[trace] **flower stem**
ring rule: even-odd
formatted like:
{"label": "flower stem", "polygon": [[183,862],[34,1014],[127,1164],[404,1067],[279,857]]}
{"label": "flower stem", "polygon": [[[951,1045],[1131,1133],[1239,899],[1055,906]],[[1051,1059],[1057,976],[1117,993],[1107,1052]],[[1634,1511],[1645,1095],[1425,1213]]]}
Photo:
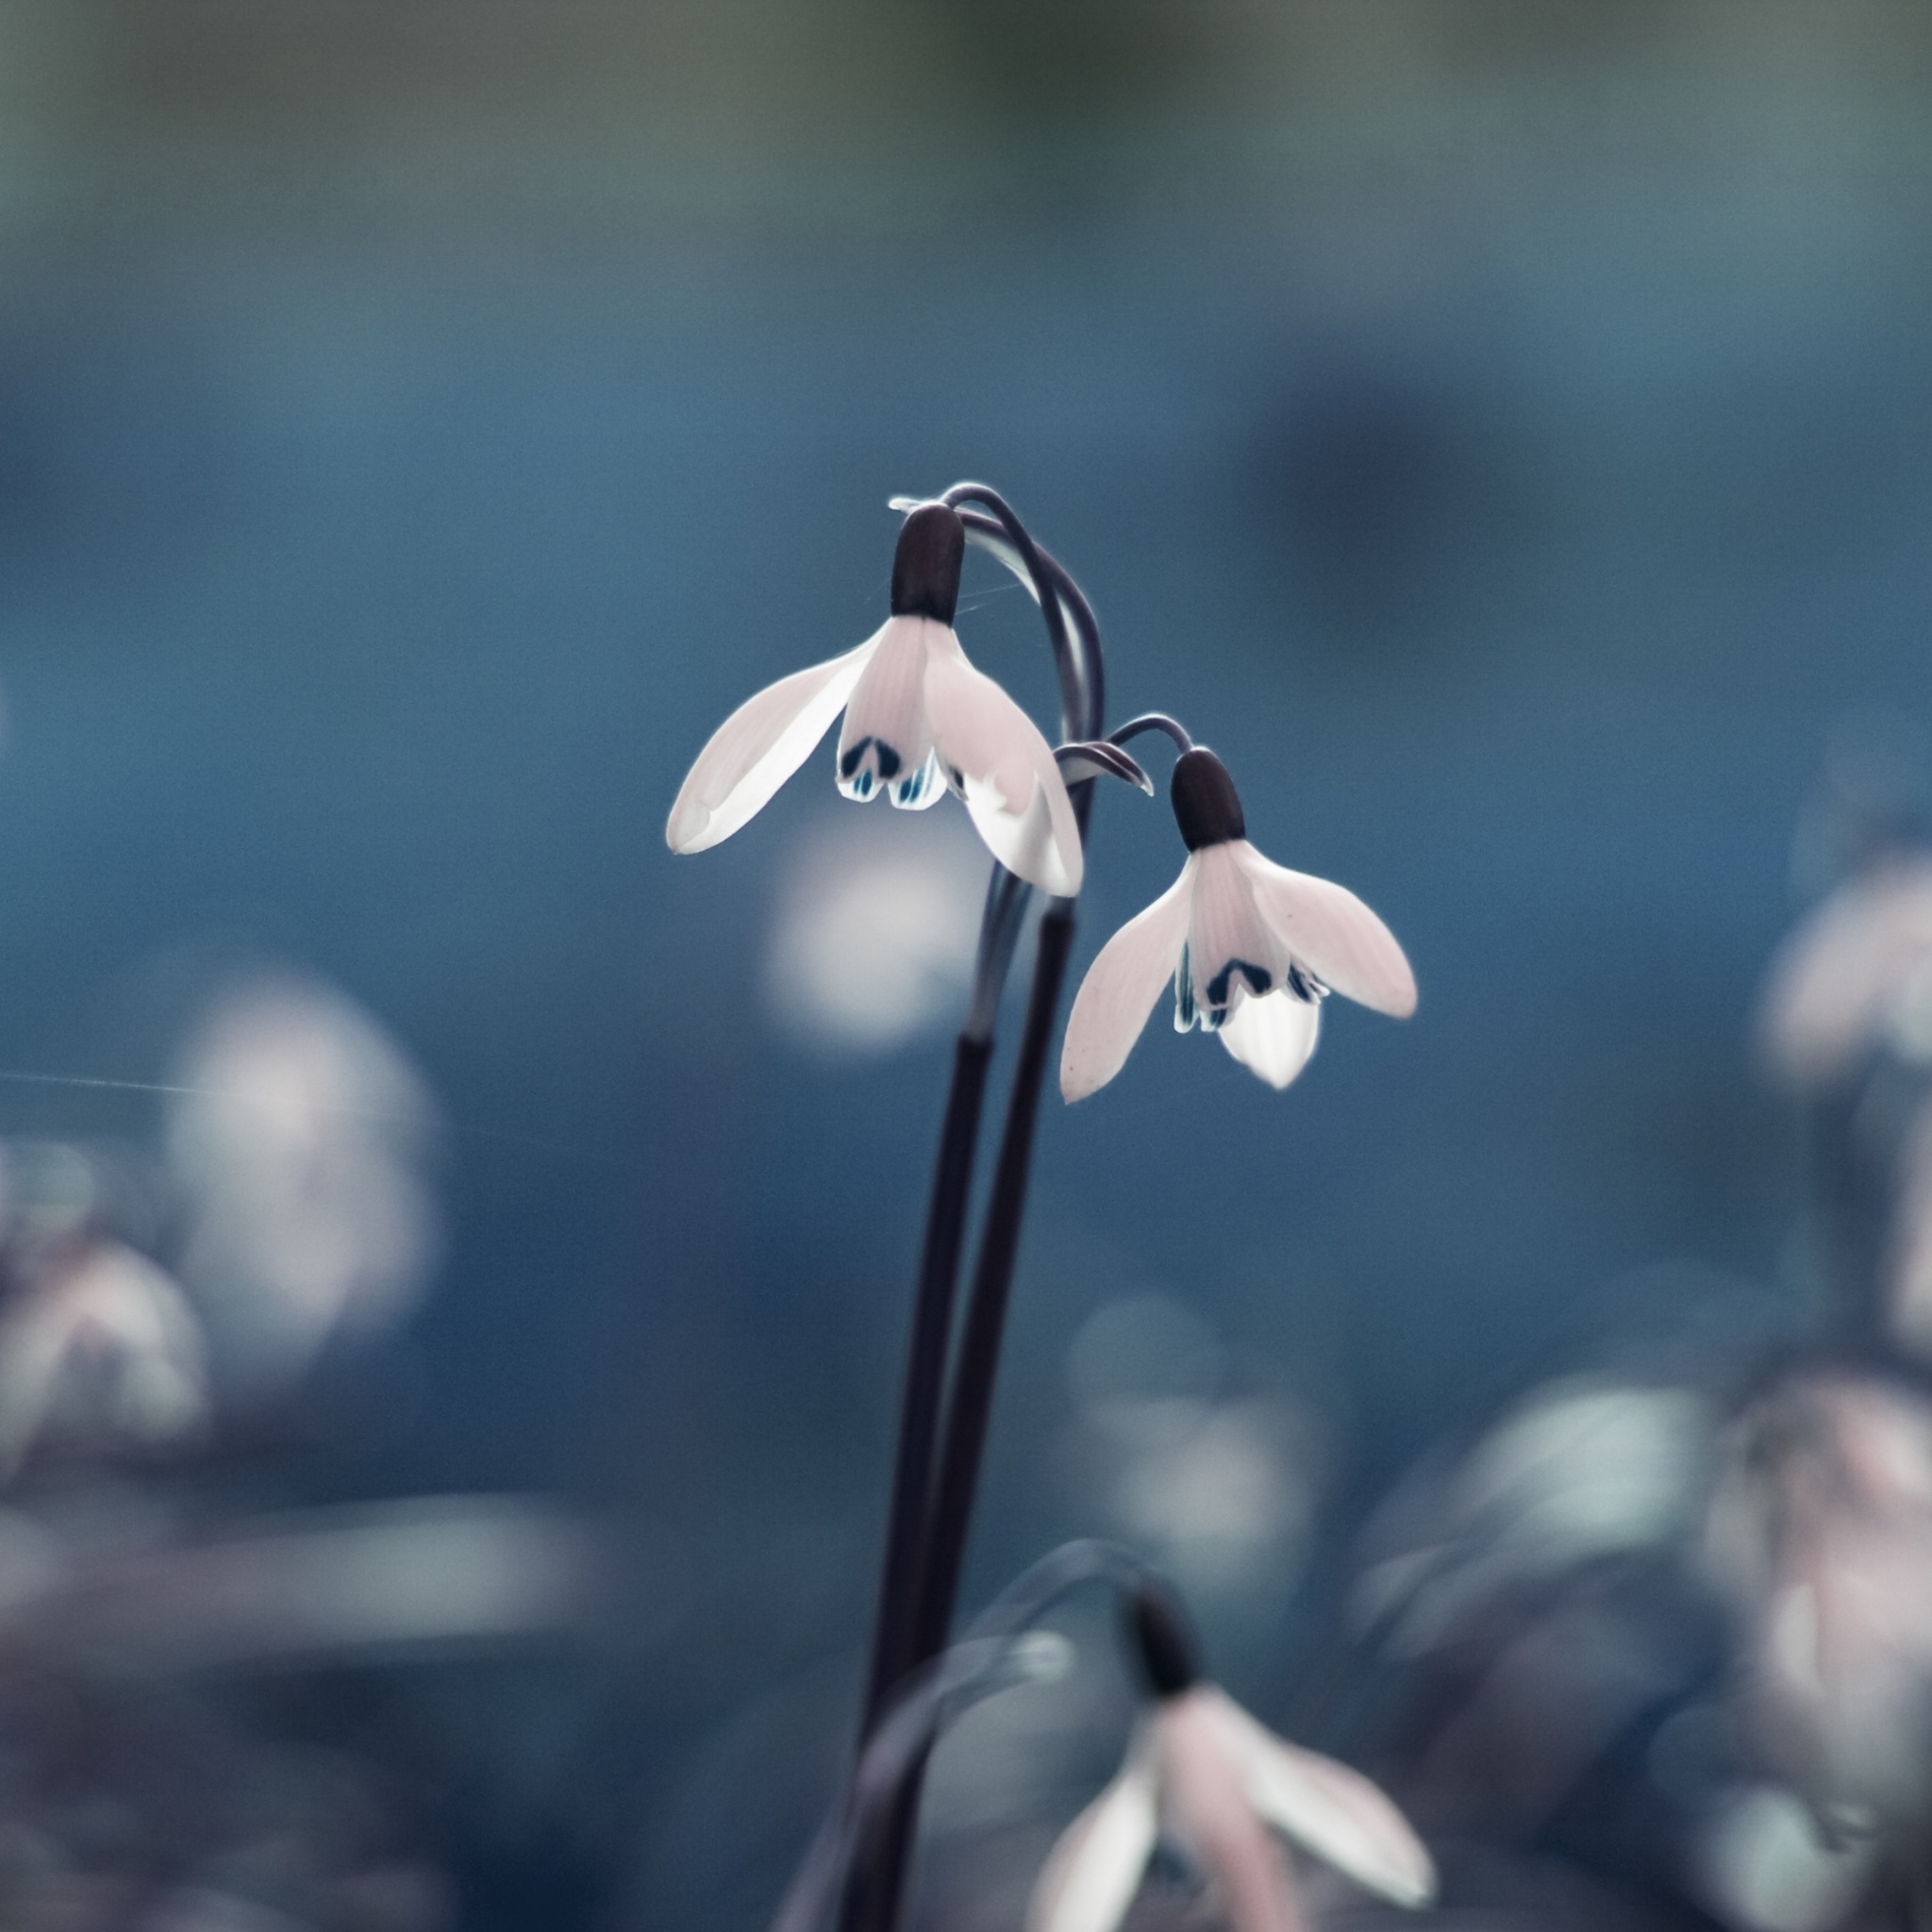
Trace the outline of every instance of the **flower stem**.
{"label": "flower stem", "polygon": [[914,1665],[915,1596],[922,1529],[930,1481],[971,1174],[992,1042],[964,1031],[958,1038],[930,1197],[907,1358],[887,1533],[860,1736],[870,1736],[893,1690]]}
{"label": "flower stem", "polygon": [[[942,1653],[951,1624],[988,1431],[1025,1199],[1038,1110],[1074,928],[1074,901],[1055,899],[1042,916],[1027,1011],[950,1397],[917,1583],[910,1664],[916,1668]],[[890,1932],[897,1924],[923,1783],[923,1761],[909,1770],[870,1856],[855,1864],[846,1894],[843,1932]]]}
{"label": "flower stem", "polygon": [[919,1567],[940,1416],[965,1220],[998,1008],[1030,892],[1024,883],[996,864],[989,883],[969,1012],[957,1041],[954,1067],[929,1197],[904,1381],[886,1541],[859,1737],[869,1738],[898,1682],[916,1663],[913,1641]]}
{"label": "flower stem", "polygon": [[1041,920],[1029,1002],[948,1407],[923,1561],[914,1662],[922,1664],[943,1650],[951,1623],[988,1430],[1025,1201],[1039,1107],[1074,929],[1073,901],[1052,901]]}

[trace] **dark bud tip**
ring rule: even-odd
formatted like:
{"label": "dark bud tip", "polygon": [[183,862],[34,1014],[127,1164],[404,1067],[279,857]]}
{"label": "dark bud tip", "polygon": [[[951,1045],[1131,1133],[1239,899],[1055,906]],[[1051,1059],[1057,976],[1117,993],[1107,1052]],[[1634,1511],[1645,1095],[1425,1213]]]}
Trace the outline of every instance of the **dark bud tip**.
{"label": "dark bud tip", "polygon": [[1190,851],[1245,837],[1245,824],[1241,805],[1226,768],[1212,752],[1199,746],[1182,754],[1172,770],[1171,799],[1182,839]]}
{"label": "dark bud tip", "polygon": [[948,625],[954,622],[965,546],[965,528],[956,510],[938,502],[920,505],[908,515],[897,542],[891,577],[891,615],[924,617]]}
{"label": "dark bud tip", "polygon": [[1194,1641],[1178,1598],[1164,1585],[1148,1583],[1136,1590],[1128,1605],[1127,1617],[1134,1646],[1147,1685],[1157,1698],[1167,1699],[1187,1691],[1200,1680],[1201,1673]]}

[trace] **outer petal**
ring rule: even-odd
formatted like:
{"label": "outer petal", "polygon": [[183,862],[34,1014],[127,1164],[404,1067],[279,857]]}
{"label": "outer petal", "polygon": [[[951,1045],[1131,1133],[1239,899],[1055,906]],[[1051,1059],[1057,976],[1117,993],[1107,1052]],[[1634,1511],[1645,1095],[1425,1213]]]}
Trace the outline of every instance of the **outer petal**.
{"label": "outer petal", "polygon": [[746,701],[720,726],[700,754],[675,800],[665,836],[672,850],[684,854],[705,850],[727,838],[757,813],[802,763],[849,699],[883,632],[850,652],[786,677]]}
{"label": "outer petal", "polygon": [[1218,1034],[1229,1053],[1275,1089],[1283,1089],[1295,1079],[1312,1055],[1318,1040],[1320,1010],[1318,1003],[1301,1000],[1284,987],[1264,996],[1241,995]]}
{"label": "outer petal", "polygon": [[1056,1845],[1036,1884],[1027,1911],[1026,1932],[1113,1932],[1134,1898],[1156,1840],[1158,1822],[1158,1785],[1150,1735],[1138,1732],[1121,1774],[1074,1822]]}
{"label": "outer petal", "polygon": [[1276,959],[1280,949],[1257,907],[1249,880],[1241,859],[1241,843],[1230,842],[1205,846],[1192,857],[1197,876],[1187,942],[1191,989],[1201,1023],[1211,1030],[1223,1024],[1240,986],[1257,995],[1276,985],[1285,963]]}
{"label": "outer petal", "polygon": [[1777,1071],[1798,1081],[1827,1080],[1850,1071],[1852,1061],[1901,1018],[1913,1022],[1932,988],[1932,863],[1917,858],[1894,860],[1840,887],[1780,946],[1768,976],[1759,1019],[1762,1040]]}
{"label": "outer petal", "polygon": [[932,741],[925,711],[924,680],[930,635],[946,629],[926,619],[900,616],[890,619],[877,637],[877,647],[852,695],[839,744],[838,783],[846,797],[865,802],[880,790],[889,790],[897,804],[913,808],[936,803],[940,790],[931,784]]}
{"label": "outer petal", "polygon": [[1436,1893],[1436,1875],[1429,1855],[1395,1806],[1373,1782],[1341,1763],[1293,1746],[1275,1737],[1216,1688],[1201,1692],[1241,1770],[1248,1796],[1258,1810],[1291,1840],[1368,1889],[1399,1905],[1412,1907],[1428,1903]]}
{"label": "outer petal", "polygon": [[1113,1078],[1124,1062],[1166,981],[1175,973],[1187,931],[1195,863],[1191,857],[1174,886],[1115,934],[1095,958],[1076,994],[1064,1036],[1060,1071],[1061,1092],[1068,1102],[1085,1097]]}
{"label": "outer petal", "polygon": [[927,719],[941,762],[992,855],[1017,875],[1055,896],[1076,895],[1083,879],[1083,856],[1077,823],[1054,755],[1033,721],[995,682],[971,666],[951,629],[929,624],[925,696]]}
{"label": "outer petal", "polygon": [[1414,1012],[1417,994],[1412,972],[1401,948],[1381,920],[1353,893],[1334,883],[1274,865],[1244,840],[1230,846],[1251,886],[1257,909],[1272,930],[1295,958],[1332,989],[1363,1005],[1403,1018]]}
{"label": "outer petal", "polygon": [[1166,1703],[1157,1715],[1169,1812],[1178,1836],[1217,1885],[1234,1932],[1298,1932],[1303,1923],[1281,1852],[1258,1817],[1213,1701],[1219,1694],[1209,1687],[1200,1687]]}

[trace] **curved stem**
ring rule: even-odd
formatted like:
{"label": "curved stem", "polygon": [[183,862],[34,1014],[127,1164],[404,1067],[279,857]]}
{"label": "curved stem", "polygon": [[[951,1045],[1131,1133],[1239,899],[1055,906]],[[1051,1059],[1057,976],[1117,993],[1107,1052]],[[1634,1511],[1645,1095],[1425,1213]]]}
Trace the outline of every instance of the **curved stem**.
{"label": "curved stem", "polygon": [[958,511],[970,536],[985,534],[982,519],[961,507],[974,502],[983,506],[1019,559],[1048,626],[1060,676],[1064,739],[1089,739],[1100,736],[1105,707],[1104,669],[1097,625],[1090,605],[1065,570],[1038,547],[1004,498],[987,485],[961,481],[943,493],[940,500]]}
{"label": "curved stem", "polygon": [[841,1889],[854,1857],[903,1807],[908,1784],[922,1776],[925,1760],[947,1724],[974,1704],[1012,1685],[1046,1674],[1043,1657],[1028,1657],[1015,1647],[1058,1600],[1089,1583],[1103,1582],[1126,1594],[1157,1574],[1126,1548],[1099,1540],[1080,1540],[1061,1546],[1035,1563],[980,1612],[957,1642],[911,1679],[880,1713],[846,1794],[823,1824],[781,1906],[771,1932],[816,1932]]}
{"label": "curved stem", "polygon": [[1104,1582],[1126,1594],[1160,1574],[1129,1548],[1100,1539],[1079,1539],[1058,1547],[1030,1566],[976,1616],[962,1634],[961,1641],[1016,1635],[1036,1624],[1059,1599],[1089,1583]]}
{"label": "curved stem", "polygon": [[963,1641],[906,1685],[877,1724],[859,1759],[844,1800],[824,1823],[780,1907],[771,1932],[817,1932],[840,1896],[849,1872],[895,1809],[908,1779],[921,1772],[944,1725],[982,1700],[1014,1686],[1054,1675],[1062,1668],[1068,1647],[1057,1640],[1016,1633]]}
{"label": "curved stem", "polygon": [[1167,714],[1159,712],[1149,712],[1139,716],[1118,727],[1108,735],[1108,741],[1116,745],[1124,745],[1137,736],[1155,731],[1161,732],[1171,740],[1179,752],[1184,753],[1194,748],[1191,736],[1179,723]]}

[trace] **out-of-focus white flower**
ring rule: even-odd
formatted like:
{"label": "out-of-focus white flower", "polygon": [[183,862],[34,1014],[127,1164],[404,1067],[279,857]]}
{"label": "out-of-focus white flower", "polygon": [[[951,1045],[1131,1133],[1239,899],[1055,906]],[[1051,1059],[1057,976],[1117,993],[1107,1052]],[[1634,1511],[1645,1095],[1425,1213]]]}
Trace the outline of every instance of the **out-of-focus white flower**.
{"label": "out-of-focus white flower", "polygon": [[167,1129],[168,1156],[189,1210],[182,1268],[242,1377],[274,1381],[298,1372],[337,1327],[372,1327],[395,1320],[411,1307],[433,1263],[439,1239],[437,1216],[421,1171],[435,1130],[435,1109],[419,1077],[378,1027],[337,992],[299,980],[269,978],[242,985],[218,1000],[181,1060]]}
{"label": "out-of-focus white flower", "polygon": [[1792,1793],[1774,1785],[1757,1784],[1731,1792],[1698,1826],[1693,1865],[1694,1878],[1707,1902],[1727,1923],[1745,1932],[1818,1932],[1841,1924],[1869,1881],[1877,1859],[1877,1846],[1870,1840],[1833,1842],[1820,1830],[1817,1818]]}
{"label": "out-of-focus white flower", "polygon": [[62,1435],[96,1444],[129,1443],[152,1447],[193,1432],[206,1418],[207,1401],[204,1355],[197,1325],[183,1294],[159,1268],[117,1241],[87,1238],[43,1260],[37,1278],[0,1312],[0,1472],[11,1474],[43,1434]]}
{"label": "out-of-focus white flower", "polygon": [[902,528],[894,559],[889,620],[874,637],[845,655],[790,675],[748,700],[719,727],[698,757],[674,803],[665,833],[672,851],[691,854],[719,843],[747,823],[795,772],[843,709],[837,769],[841,792],[862,803],[883,791],[899,808],[926,809],[949,788],[960,797],[992,857],[1017,875],[1057,896],[1077,894],[1084,871],[1079,831],[1055,756],[1036,725],[1001,688],[968,662],[953,627],[965,540],[959,515],[943,503],[914,508]]}
{"label": "out-of-focus white flower", "polygon": [[1654,1549],[1695,1526],[1705,1493],[1714,1423],[1707,1404],[1690,1389],[1622,1382],[1589,1375],[1560,1378],[1535,1391],[1502,1418],[1452,1472],[1431,1482],[1384,1519],[1383,1552],[1365,1569],[1355,1590],[1355,1610],[1361,1624],[1383,1625],[1392,1653],[1410,1658],[1459,1641],[1475,1620],[1493,1618],[1497,1599],[1510,1590],[1536,1590],[1586,1565]]}
{"label": "out-of-focus white flower", "polygon": [[1247,841],[1242,809],[1225,768],[1210,751],[1197,746],[1181,754],[1174,769],[1171,798],[1189,858],[1175,885],[1112,937],[1095,958],[1075,998],[1064,1040],[1060,1074],[1063,1096],[1073,1102],[1107,1084],[1122,1068],[1164,983],[1174,981],[1176,1029],[1215,1031],[1230,1053],[1277,1090],[1292,1082],[1315,1049],[1321,1000],[1331,991],[1401,1018],[1414,1011],[1417,989],[1405,954],[1377,916],[1343,887],[1273,864]]}
{"label": "out-of-focus white flower", "polygon": [[1285,1589],[1314,1513],[1322,1465],[1319,1428],[1309,1410],[1279,1399],[1224,1398],[1221,1391],[1223,1349],[1194,1311],[1162,1294],[1142,1293],[1107,1303],[1083,1324],[1069,1352],[1068,1378],[1074,1414],[1059,1441],[1063,1477],[1088,1507],[1098,1504],[1196,1600],[1205,1595],[1233,1595],[1260,1587]]}
{"label": "out-of-focus white flower", "polygon": [[1895,856],[1839,888],[1784,942],[1770,969],[1760,1011],[1760,1030],[1768,1057],[1781,1074],[1799,1083],[1828,1081],[1850,1072],[1862,1055],[1882,1044],[1916,1064],[1932,1060],[1932,858]]}
{"label": "out-of-focus white flower", "polygon": [[1901,1387],[1846,1371],[1791,1382],[1760,1401],[1736,1435],[1728,1472],[1715,1491],[1707,1541],[1708,1564],[1740,1616],[1753,1666],[1744,1689],[1747,1711],[1769,1762],[1817,1807],[1850,1823],[1917,1820],[1932,1791],[1932,1407]]}
{"label": "out-of-focus white flower", "polygon": [[983,851],[962,824],[953,822],[951,838],[906,838],[902,822],[841,818],[810,841],[787,881],[766,959],[766,990],[775,1019],[812,1046],[856,1052],[882,1052],[903,1043],[943,1018],[971,981],[986,881]]}
{"label": "out-of-focus white flower", "polygon": [[1028,1932],[1113,1932],[1131,1904],[1157,1842],[1164,1833],[1213,1882],[1235,1932],[1292,1932],[1302,1922],[1288,1869],[1272,1831],[1396,1905],[1416,1907],[1434,1897],[1435,1874],[1428,1854],[1391,1800],[1360,1773],[1276,1738],[1199,1674],[1189,1640],[1172,1606],[1149,1589],[1133,1601],[1133,1635],[1156,1703],[1134,1732],[1122,1772],[1063,1834],[1041,1874],[1028,1911]]}

